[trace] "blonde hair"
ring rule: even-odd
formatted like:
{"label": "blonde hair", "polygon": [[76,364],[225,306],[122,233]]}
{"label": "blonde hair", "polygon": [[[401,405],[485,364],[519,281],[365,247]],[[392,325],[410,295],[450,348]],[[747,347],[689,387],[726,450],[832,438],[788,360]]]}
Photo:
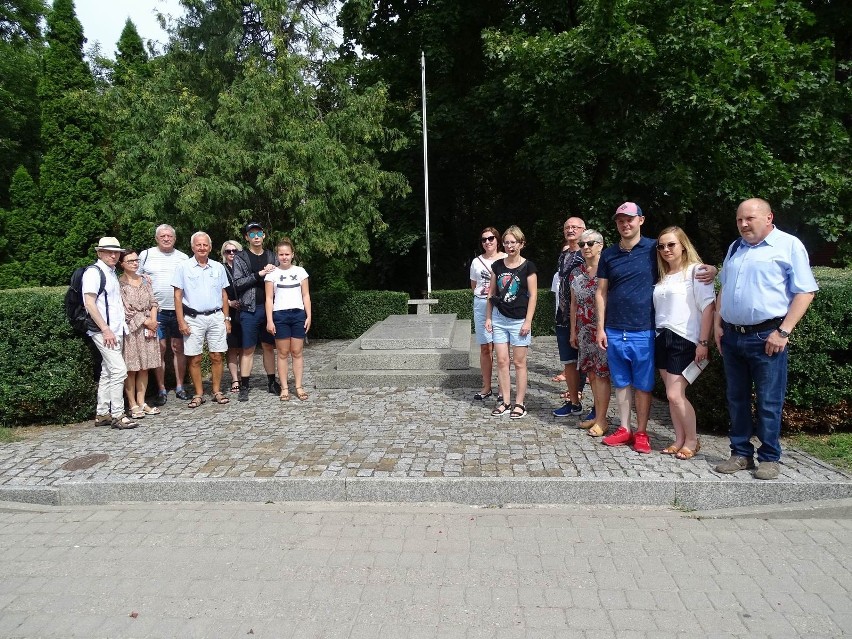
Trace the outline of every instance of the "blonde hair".
{"label": "blonde hair", "polygon": [[234,240],[226,240],[222,245],[220,252],[221,257],[225,259],[225,253],[226,247],[231,246],[235,247],[238,251],[242,251],[243,249],[242,245],[238,241]]}
{"label": "blonde hair", "polygon": [[[673,234],[684,249],[681,258],[681,263],[680,268],[672,272],[685,271],[691,264],[702,264],[703,262],[683,229],[677,226],[670,226],[665,228],[659,233],[657,241],[658,245],[661,237],[667,234]],[[657,260],[659,281],[661,281],[668,272],[668,265],[662,257],[659,250],[657,250]]]}
{"label": "blonde hair", "polygon": [[511,225],[503,232],[502,239],[505,243],[505,239],[508,235],[512,235],[517,242],[521,244],[525,244],[525,236],[519,227],[515,225]]}

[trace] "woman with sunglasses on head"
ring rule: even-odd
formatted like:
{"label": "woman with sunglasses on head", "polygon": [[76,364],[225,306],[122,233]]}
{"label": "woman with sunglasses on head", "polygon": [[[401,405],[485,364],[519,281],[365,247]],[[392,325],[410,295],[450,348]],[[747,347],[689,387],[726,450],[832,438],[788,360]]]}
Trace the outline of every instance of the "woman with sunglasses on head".
{"label": "woman with sunglasses on head", "polygon": [[701,260],[689,239],[680,227],[672,226],[663,229],[658,238],[657,257],[659,279],[653,290],[656,330],[655,349],[655,363],[665,384],[676,441],[661,451],[683,460],[692,458],[701,449],[697,435],[695,410],[684,394],[689,383],[682,373],[693,362],[701,366],[707,359],[715,306],[714,284],[697,281],[695,271],[701,264]]}
{"label": "woman with sunglasses on head", "polygon": [[579,428],[588,429],[589,436],[597,437],[603,436],[608,430],[607,415],[611,393],[611,384],[606,350],[597,347],[597,322],[595,296],[598,284],[597,271],[601,253],[604,247],[603,238],[599,232],[592,230],[586,230],[580,235],[577,245],[585,262],[572,271],[569,282],[571,291],[570,300],[570,343],[578,352],[577,369],[588,377],[592,390],[594,401],[594,409],[587,419],[579,423]]}
{"label": "woman with sunglasses on head", "polygon": [[227,354],[227,366],[232,379],[230,393],[238,393],[240,389],[240,375],[239,370],[242,351],[242,333],[239,318],[240,300],[236,290],[234,278],[234,257],[243,248],[241,244],[235,240],[229,240],[222,243],[221,254],[228,279],[229,285],[226,290],[229,302],[229,314],[231,318],[231,331],[227,336],[228,349]]}
{"label": "woman with sunglasses on head", "polygon": [[[470,268],[470,284],[473,291],[473,311],[474,325],[477,342],[480,346],[480,365],[482,376],[482,386],[480,391],[474,395],[474,400],[484,400],[493,396],[492,385],[492,362],[493,356],[492,333],[485,330],[486,308],[491,278],[491,267],[496,260],[507,256],[500,249],[499,232],[493,227],[487,227],[481,231],[479,239],[483,252],[472,261]],[[502,400],[498,395],[498,401]]]}
{"label": "woman with sunglasses on head", "polygon": [[[486,312],[485,330],[492,334],[497,361],[500,398],[491,415],[495,417],[508,415],[513,419],[522,419],[527,413],[524,403],[527,386],[527,353],[531,340],[531,326],[537,302],[537,268],[533,262],[522,257],[521,252],[525,245],[525,236],[517,226],[512,225],[503,233],[502,244],[508,256],[496,260],[492,265]],[[514,405],[511,401],[511,387],[509,349],[510,344],[515,368],[517,389]]]}
{"label": "woman with sunglasses on head", "polygon": [[158,368],[162,362],[157,334],[157,304],[151,284],[138,273],[140,262],[138,252],[134,249],[129,249],[121,257],[119,263],[123,270],[119,283],[129,332],[123,340],[123,354],[127,369],[127,376],[124,381],[124,388],[129,407],[129,418],[134,419],[143,418],[147,415],[155,415],[161,413],[158,408],[149,406],[145,399],[150,369]]}

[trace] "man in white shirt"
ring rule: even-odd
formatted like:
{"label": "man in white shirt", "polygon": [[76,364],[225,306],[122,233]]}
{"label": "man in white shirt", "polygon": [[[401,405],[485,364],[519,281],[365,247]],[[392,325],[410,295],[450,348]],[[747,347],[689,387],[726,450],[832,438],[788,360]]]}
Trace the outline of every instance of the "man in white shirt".
{"label": "man in white shirt", "polygon": [[139,256],[140,262],[139,272],[150,277],[154,295],[158,304],[158,326],[157,333],[161,354],[162,363],[155,371],[158,387],[158,396],[151,402],[158,407],[166,403],[167,393],[165,386],[165,357],[167,346],[171,346],[174,358],[174,368],[177,382],[175,392],[176,397],[183,400],[190,399],[183,386],[186,370],[186,360],[184,354],[182,336],[178,328],[174,300],[174,292],[171,284],[178,264],[188,259],[187,254],[175,249],[176,235],[174,228],[167,224],[161,224],[155,231],[156,246],[141,252]]}
{"label": "man in white shirt", "polygon": [[[86,270],[82,279],[82,291],[84,304],[93,325],[87,333],[92,339],[102,358],[101,372],[97,392],[96,425],[109,425],[116,429],[136,429],[137,423],[124,416],[123,386],[127,371],[122,352],[122,342],[127,329],[119,282],[115,272],[115,267],[123,251],[118,240],[113,237],[102,237],[96,248],[98,261]],[[101,293],[102,277],[104,282],[104,287]]]}
{"label": "man in white shirt", "polygon": [[226,290],[229,285],[225,267],[220,263],[208,258],[213,245],[208,234],[200,231],[192,234],[191,243],[193,257],[180,263],[176,269],[172,283],[178,327],[183,336],[185,353],[195,393],[188,405],[189,408],[196,408],[204,403],[201,368],[201,361],[204,341],[207,341],[212,371],[212,393],[214,402],[221,405],[228,404],[230,399],[221,392],[224,354],[227,350],[227,335],[231,329],[228,299]]}

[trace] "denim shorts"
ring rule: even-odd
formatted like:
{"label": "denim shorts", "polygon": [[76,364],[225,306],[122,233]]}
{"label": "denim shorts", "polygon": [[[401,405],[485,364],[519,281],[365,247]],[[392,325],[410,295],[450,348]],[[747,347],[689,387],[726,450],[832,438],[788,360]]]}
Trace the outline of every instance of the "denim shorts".
{"label": "denim shorts", "polygon": [[162,340],[168,338],[182,339],[183,337],[179,330],[176,315],[176,311],[172,310],[165,310],[159,309],[157,315],[157,319],[158,323],[157,334],[158,339]]}
{"label": "denim shorts", "polygon": [[484,298],[474,297],[473,304],[473,315],[476,338],[479,345],[489,344],[493,342],[493,334],[486,331],[484,326],[486,318],[485,313],[488,300]]}
{"label": "denim shorts", "polygon": [[265,305],[257,305],[253,313],[241,309],[240,319],[242,334],[242,348],[255,348],[259,342],[274,345],[274,338],[266,331],[266,316]]}
{"label": "denim shorts", "polygon": [[305,326],[307,315],[305,309],[287,309],[283,310],[273,311],[273,320],[276,332],[274,336],[275,340],[294,339],[304,339],[306,335]]}
{"label": "denim shorts", "polygon": [[654,387],[655,364],[654,353],[654,343],[655,335],[653,330],[639,331],[626,331],[607,328],[606,333],[608,345],[607,350],[607,358],[611,379],[615,388],[624,388],[632,385],[635,389],[646,392],[651,392]]}
{"label": "denim shorts", "polygon": [[509,344],[513,346],[530,346],[531,342],[531,331],[525,336],[520,336],[520,330],[525,320],[508,318],[501,314],[496,308],[492,308],[492,335],[494,344]]}
{"label": "denim shorts", "polygon": [[570,341],[570,326],[555,325],[555,329],[560,359],[561,364],[566,365],[578,362],[578,350],[571,346]]}

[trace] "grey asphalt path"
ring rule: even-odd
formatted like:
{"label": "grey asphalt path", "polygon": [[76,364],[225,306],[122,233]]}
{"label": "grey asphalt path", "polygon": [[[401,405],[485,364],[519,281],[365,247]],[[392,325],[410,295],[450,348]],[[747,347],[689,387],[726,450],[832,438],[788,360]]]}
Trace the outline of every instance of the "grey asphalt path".
{"label": "grey asphalt path", "polygon": [[852,519],[772,519],[720,516],[705,518],[673,509],[575,506],[487,508],[444,504],[246,503],[123,504],[65,507],[7,504],[0,507],[0,638],[300,638],[600,638],[789,637],[826,638],[852,635]]}
{"label": "grey asphalt path", "polygon": [[[137,501],[441,501],[476,504],[541,503],[675,504],[700,509],[832,499],[852,498],[852,476],[787,446],[779,480],[761,483],[747,471],[723,476],[712,468],[729,455],[728,438],[704,433],[699,455],[684,462],[656,452],[673,441],[667,403],[654,400],[649,428],[654,453],[643,456],[626,446],[609,448],[576,427],[577,417],[557,419],[550,412],[559,405],[559,385],[549,381],[558,365],[554,338],[536,338],[530,353],[530,389],[525,402],[530,415],[520,421],[489,416],[494,404],[473,401],[474,389],[376,387],[341,390],[312,388],[313,373],[328,364],[348,341],[311,342],[306,350],[306,386],[311,394],[309,400],[282,402],[266,392],[258,356],[250,402],[217,406],[210,401],[193,411],[171,394],[161,416],[145,418],[137,430],[121,431],[93,427],[92,422],[49,429],[21,442],[0,446],[0,499],[58,505]],[[617,420],[613,401],[608,419],[614,429]]]}

